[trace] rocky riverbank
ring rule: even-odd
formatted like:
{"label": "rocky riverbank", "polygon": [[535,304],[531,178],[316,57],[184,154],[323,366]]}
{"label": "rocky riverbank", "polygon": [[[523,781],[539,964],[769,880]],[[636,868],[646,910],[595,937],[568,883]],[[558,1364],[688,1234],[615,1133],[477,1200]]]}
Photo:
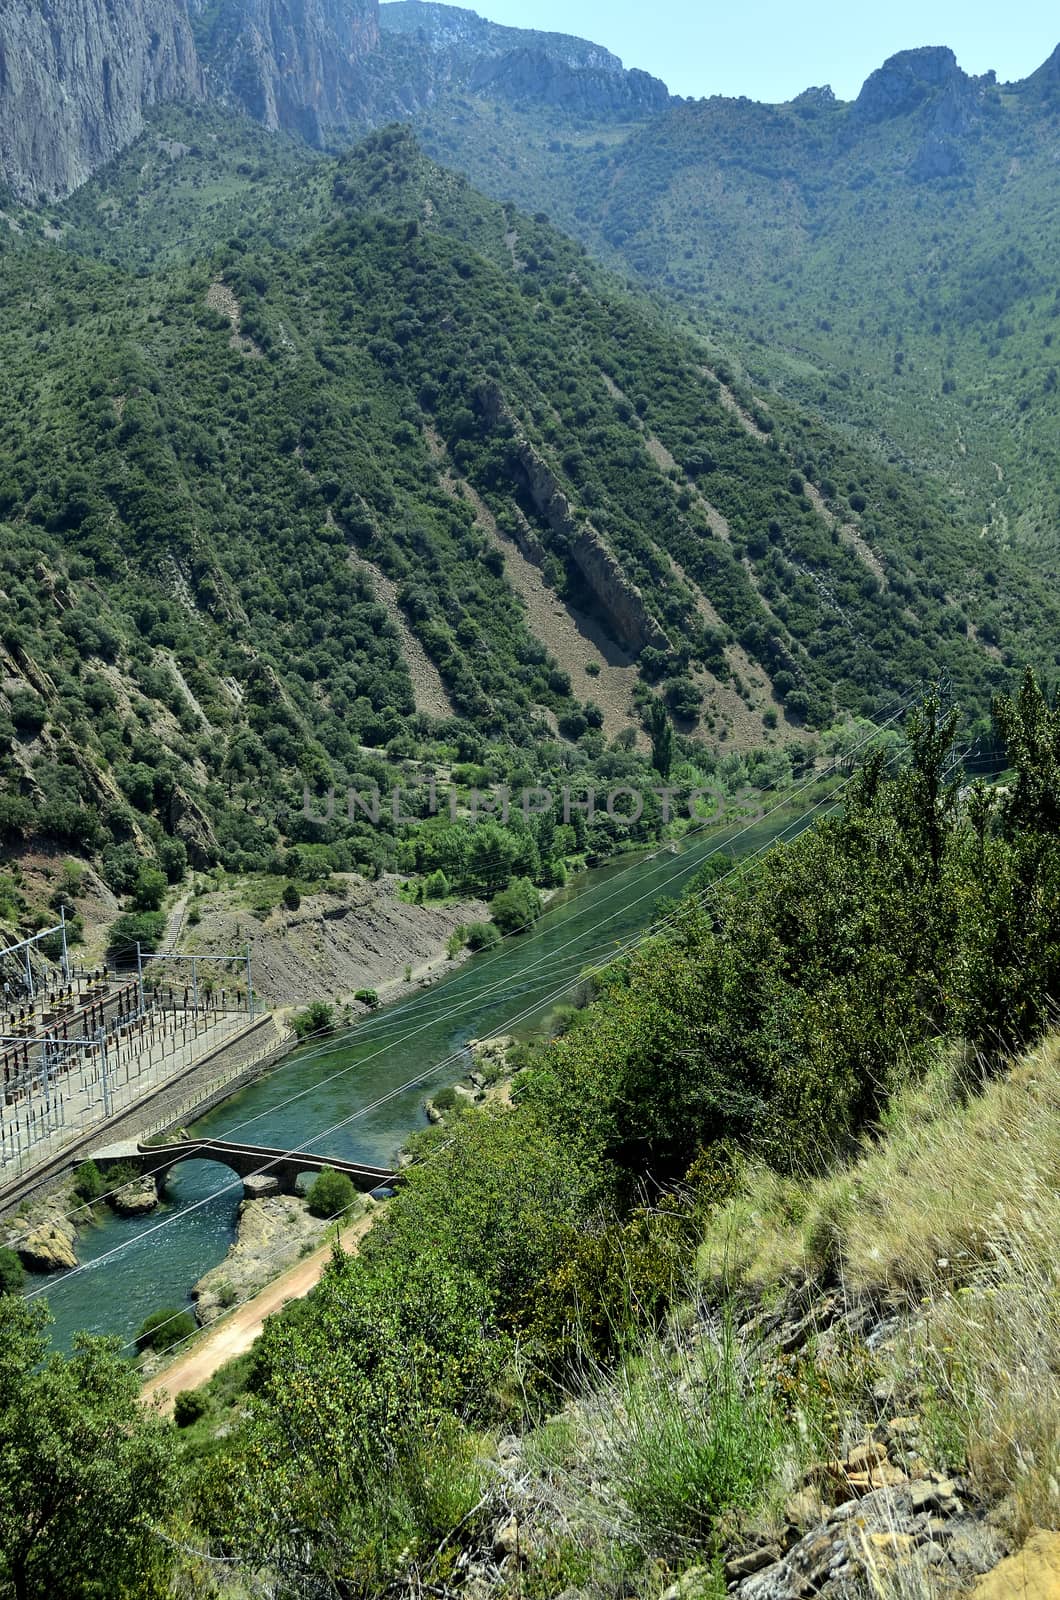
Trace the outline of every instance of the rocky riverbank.
{"label": "rocky riverbank", "polygon": [[142,1216],[156,1209],[160,1201],[153,1181],[150,1177],[135,1178],[116,1188],[103,1187],[94,1202],[88,1202],[75,1186],[77,1174],[69,1173],[21,1204],[17,1211],[0,1220],[0,1243],[16,1252],[27,1271],[37,1274],[49,1274],[72,1269],[78,1265],[77,1246],[79,1235],[94,1224],[107,1206],[120,1217]]}
{"label": "rocky riverbank", "polygon": [[[311,1215],[304,1199],[290,1195],[272,1194],[243,1200],[239,1208],[236,1238],[223,1261],[201,1277],[192,1290],[197,1320],[204,1327],[217,1320],[229,1307],[249,1299],[318,1247],[331,1224]],[[364,1213],[365,1205],[363,1201],[350,1214],[351,1221]]]}
{"label": "rocky riverbank", "polygon": [[389,874],[372,883],[355,874],[334,874],[326,889],[303,897],[296,912],[269,901],[264,889],[253,881],[238,881],[197,895],[180,937],[180,949],[206,957],[250,946],[256,991],[268,1006],[298,1006],[315,997],[343,1005],[358,991],[371,990],[390,999],[401,988],[433,982],[441,972],[452,970],[446,947],[456,927],[488,918],[488,906],[475,899],[413,905],[400,896],[404,880]]}

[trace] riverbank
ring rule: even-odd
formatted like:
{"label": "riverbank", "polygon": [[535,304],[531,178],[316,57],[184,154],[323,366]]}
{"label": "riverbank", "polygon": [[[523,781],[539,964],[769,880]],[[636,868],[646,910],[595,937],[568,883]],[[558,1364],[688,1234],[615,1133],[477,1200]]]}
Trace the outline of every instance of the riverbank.
{"label": "riverbank", "polygon": [[[253,1298],[229,1312],[211,1326],[184,1354],[149,1378],[140,1392],[144,1403],[157,1405],[164,1415],[171,1415],[176,1395],[186,1390],[201,1388],[225,1365],[248,1352],[262,1332],[266,1319],[292,1300],[303,1298],[318,1284],[335,1247],[328,1241],[281,1274]],[[338,1243],[346,1253],[354,1253],[380,1211],[374,1206],[338,1236]]]}
{"label": "riverbank", "polygon": [[340,1006],[352,1002],[357,991],[370,990],[390,996],[401,989],[433,978],[440,968],[448,968],[447,945],[456,927],[489,917],[485,902],[472,898],[414,905],[400,896],[405,879],[389,873],[372,882],[354,873],[336,874],[317,892],[303,894],[296,910],[290,910],[281,902],[282,881],[263,878],[233,879],[195,896],[180,937],[181,953],[215,959],[231,949],[249,948],[256,992],[269,1007],[284,1009],[318,998]]}
{"label": "riverbank", "polygon": [[[237,1124],[253,1142],[278,1148],[310,1147],[327,1157],[377,1166],[393,1166],[397,1151],[428,1124],[423,1104],[471,1063],[461,1059],[471,1040],[507,1033],[521,1039],[553,1012],[586,969],[636,939],[651,921],[658,901],[676,899],[712,852],[725,847],[733,859],[751,855],[793,828],[791,813],[777,813],[767,819],[703,836],[639,860],[594,868],[563,889],[531,930],[438,975],[435,985],[403,998],[400,1013],[382,1010],[288,1058],[283,1069],[243,1089],[236,1101],[193,1123],[196,1135],[223,1137]],[[84,1248],[85,1265],[101,1264],[92,1274],[57,1276],[52,1304],[57,1345],[69,1347],[78,1329],[133,1338],[144,1318],[162,1306],[186,1305],[191,1286],[225,1258],[234,1237],[239,1199],[226,1175],[214,1167],[190,1161],[174,1169],[165,1227],[152,1235],[148,1223],[107,1218]]]}
{"label": "riverbank", "polygon": [[[177,1392],[206,1385],[222,1366],[249,1351],[268,1318],[290,1301],[304,1297],[316,1286],[332,1252],[332,1242],[312,1247],[313,1238],[333,1230],[310,1216],[303,1201],[289,1195],[246,1200],[241,1204],[236,1239],[224,1261],[200,1278],[192,1293],[203,1334],[174,1362],[148,1376],[141,1391],[145,1402],[153,1403],[165,1394],[163,1409],[168,1415]],[[467,1044],[475,1065],[458,1086],[449,1113],[461,1105],[510,1104],[512,1077],[506,1055],[515,1042],[509,1035],[484,1041],[472,1040]],[[359,1203],[365,1208],[339,1236],[342,1248],[352,1253],[383,1208],[367,1197]],[[447,1116],[428,1099],[426,1105],[432,1122],[443,1123]],[[229,1292],[241,1297],[244,1302],[228,1311],[225,1303]]]}

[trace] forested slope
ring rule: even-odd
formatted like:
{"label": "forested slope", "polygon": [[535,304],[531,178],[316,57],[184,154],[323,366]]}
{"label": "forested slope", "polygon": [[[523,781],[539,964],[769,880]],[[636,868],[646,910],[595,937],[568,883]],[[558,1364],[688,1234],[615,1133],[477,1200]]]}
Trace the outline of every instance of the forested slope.
{"label": "forested slope", "polygon": [[[872,714],[945,671],[975,723],[1014,661],[1053,664],[1054,598],[1008,554],[968,535],[925,481],[865,456],[783,405],[767,413],[719,366],[629,298],[547,223],[495,205],[425,159],[407,133],[388,129],[335,162],[279,145],[274,168],[256,130],[221,148],[215,112],[170,113],[165,149],[154,132],[55,216],[57,239],[26,228],[5,240],[0,498],[4,546],[5,835],[89,850],[177,838],[195,863],[261,869],[281,841],[302,837],[336,849],[335,865],[374,870],[393,858],[395,831],[337,818],[322,831],[299,816],[302,789],[393,783],[384,760],[475,761],[492,779],[652,775],[631,744],[660,696],[707,771],[720,749],[800,741],[848,713]],[[138,189],[152,206],[146,234]]]}

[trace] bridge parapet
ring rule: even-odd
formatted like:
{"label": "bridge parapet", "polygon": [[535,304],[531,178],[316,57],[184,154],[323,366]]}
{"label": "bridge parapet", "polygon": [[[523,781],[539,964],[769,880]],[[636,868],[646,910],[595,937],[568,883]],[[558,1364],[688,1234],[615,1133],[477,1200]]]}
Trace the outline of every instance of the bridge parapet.
{"label": "bridge parapet", "polygon": [[226,1166],[244,1181],[245,1193],[262,1193],[261,1182],[251,1185],[251,1180],[273,1179],[280,1192],[295,1194],[302,1174],[318,1174],[327,1167],[348,1176],[359,1191],[369,1193],[379,1188],[390,1187],[400,1181],[400,1175],[392,1170],[344,1161],[338,1158],[210,1139],[191,1140],[155,1146],[129,1142],[102,1150],[92,1157],[103,1176],[118,1168],[135,1171],[138,1176],[153,1176],[160,1194],[173,1167],[187,1160],[207,1160]]}

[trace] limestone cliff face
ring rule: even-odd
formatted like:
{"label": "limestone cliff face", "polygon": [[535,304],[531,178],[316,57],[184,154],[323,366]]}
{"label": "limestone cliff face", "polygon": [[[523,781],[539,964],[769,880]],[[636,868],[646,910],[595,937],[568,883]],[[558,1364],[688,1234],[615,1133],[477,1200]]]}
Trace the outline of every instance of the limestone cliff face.
{"label": "limestone cliff face", "polygon": [[638,117],[659,111],[669,103],[670,95],[664,83],[639,70],[625,71],[621,59],[600,46],[573,36],[495,24],[463,8],[414,0],[398,0],[383,7],[381,14],[384,42],[405,44],[401,61],[417,58],[418,104],[429,103],[434,93],[446,86],[465,87],[472,92],[608,117]]}
{"label": "limestone cliff face", "polygon": [[[512,439],[512,457],[520,487],[526,491],[540,519],[565,544],[569,557],[579,569],[618,641],[635,654],[649,646],[669,650],[669,639],[647,609],[641,589],[627,578],[620,563],[596,528],[574,516],[568,500],[551,469],[523,432],[495,382],[481,383],[475,395],[476,406],[489,427],[503,430]],[[522,539],[523,552],[535,559]]]}
{"label": "limestone cliff face", "polygon": [[200,97],[202,78],[188,16],[181,0],[0,0],[0,178],[20,200],[33,201],[67,194],[140,133],[145,109],[163,101]]}
{"label": "limestone cliff face", "polygon": [[619,71],[573,66],[542,48],[524,48],[481,62],[471,75],[469,86],[474,91],[487,92],[514,100],[529,100],[571,111],[634,116],[662,110],[669,102],[669,92],[662,82],[639,70]]}
{"label": "limestone cliff face", "polygon": [[[330,129],[354,126],[367,118],[368,102],[364,64],[379,44],[378,0],[224,0],[203,47],[211,93],[238,105],[268,128],[294,131],[316,144],[323,143]],[[193,0],[195,12],[205,12],[207,0]]]}

